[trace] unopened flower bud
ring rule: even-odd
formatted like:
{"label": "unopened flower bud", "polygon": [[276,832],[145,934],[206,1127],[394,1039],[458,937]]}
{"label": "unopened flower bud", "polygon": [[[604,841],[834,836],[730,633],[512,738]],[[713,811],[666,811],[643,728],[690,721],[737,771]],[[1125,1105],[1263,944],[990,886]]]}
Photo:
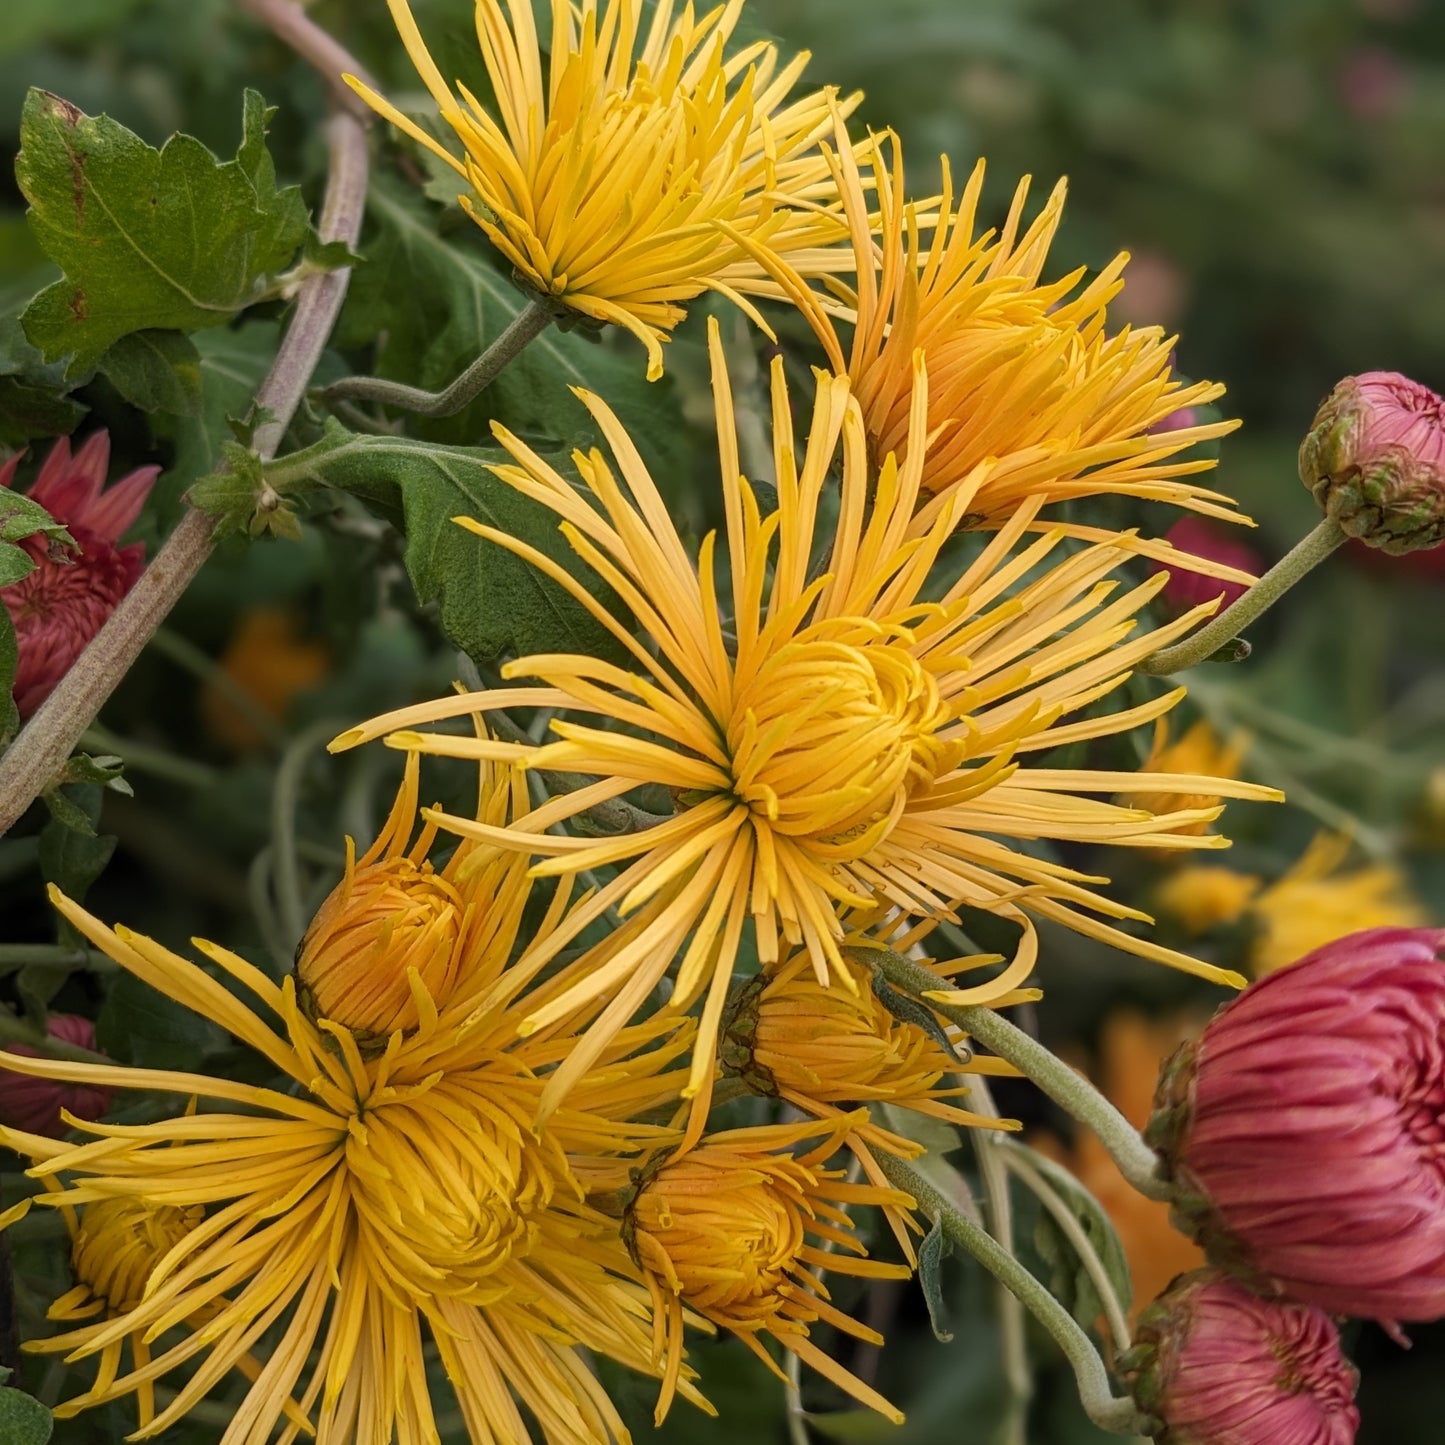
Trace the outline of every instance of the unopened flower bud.
{"label": "unopened flower bud", "polygon": [[1434,1319],[1445,1314],[1445,961],[1445,930],[1380,928],[1341,938],[1254,984],[1215,1015],[1197,1042],[1181,1049],[1164,1065],[1146,1138],[1159,1150],[1175,1189],[1175,1222],[1203,1245],[1211,1262],[1242,1274],[1260,1290],[1289,1296],[1331,1312],[1389,1321]]}
{"label": "unopened flower bud", "polygon": [[341,1024],[360,1036],[383,1040],[393,1031],[415,1029],[421,1020],[415,990],[421,986],[435,1003],[445,1004],[459,977],[467,908],[460,890],[427,863],[395,856],[352,866],[316,914],[297,955],[297,973],[303,1001],[313,1014]]}
{"label": "unopened flower bud", "polygon": [[1350,1445],[1360,1424],[1353,1400],[1359,1376],[1342,1354],[1336,1325],[1319,1308],[1262,1298],[1224,1274],[1204,1269],[1181,1277],[1140,1317],[1135,1347],[1120,1363],[1141,1409],[1157,1423],[1152,1439],[1164,1445]]}
{"label": "unopened flower bud", "polygon": [[[113,1098],[113,1090],[23,1075],[6,1070],[0,1059],[0,1124],[35,1134],[55,1138],[64,1138],[70,1127],[62,1117],[62,1111],[80,1119],[91,1121],[101,1118],[108,1110]],[[95,1033],[93,1023],[80,1015],[51,1014],[46,1020],[46,1031],[50,1037],[81,1048],[95,1049]],[[6,1045],[5,1052],[31,1057],[40,1057],[40,1050],[22,1043]]]}
{"label": "unopened flower bud", "polygon": [[1394,372],[1369,372],[1342,380],[1321,406],[1299,452],[1299,473],[1321,507],[1346,533],[1394,555],[1445,543],[1445,400],[1428,388]]}
{"label": "unopened flower bud", "polygon": [[78,1283],[112,1315],[123,1315],[136,1309],[143,1300],[150,1276],[168,1252],[204,1219],[204,1210],[197,1206],[182,1208],[148,1204],[130,1197],[97,1200],[83,1209],[72,1247],[72,1267]]}

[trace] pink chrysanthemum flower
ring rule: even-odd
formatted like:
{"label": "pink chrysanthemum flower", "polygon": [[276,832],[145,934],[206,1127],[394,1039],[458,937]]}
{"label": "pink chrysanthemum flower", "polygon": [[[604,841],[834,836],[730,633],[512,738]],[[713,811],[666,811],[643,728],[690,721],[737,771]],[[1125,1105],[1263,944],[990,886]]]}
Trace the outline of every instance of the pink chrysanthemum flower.
{"label": "pink chrysanthemum flower", "polygon": [[1198,1041],[1177,1051],[1163,1070],[1147,1137],[1162,1153],[1175,1186],[1175,1221],[1199,1240],[1213,1262],[1246,1274],[1256,1286],[1338,1313],[1382,1320],[1429,1320],[1445,1315],[1445,960],[1445,929],[1378,928],[1344,937],[1257,982],[1215,1015]]}
{"label": "pink chrysanthemum flower", "polygon": [[[109,488],[104,488],[111,446],[107,431],[93,433],[72,457],[69,438],[56,440],[28,496],[68,529],[76,544],[75,553],[56,552],[40,537],[20,542],[37,563],[25,578],[0,590],[0,594],[15,626],[19,657],[12,692],[22,720],[34,713],[87,645],[144,569],[144,544],[119,547],[119,540],[140,513],[160,468],[153,465],[139,468]],[[19,453],[0,466],[0,486],[11,487],[20,457]]]}
{"label": "pink chrysanthemum flower", "polygon": [[[114,1090],[22,1075],[0,1068],[0,1124],[50,1138],[63,1138],[71,1127],[62,1116],[62,1111],[78,1120],[97,1121],[108,1111],[114,1096]],[[57,1013],[46,1018],[46,1032],[51,1038],[88,1050],[95,1049],[95,1030],[92,1021],[80,1015]],[[26,1057],[40,1057],[40,1050],[22,1043],[7,1045],[6,1051]]]}
{"label": "pink chrysanthemum flower", "polygon": [[1232,1278],[1207,1270],[1181,1276],[1141,1317],[1136,1348],[1122,1363],[1132,1378],[1136,1401],[1160,1424],[1152,1438],[1161,1445],[1352,1445],[1360,1423],[1354,1400],[1358,1374],[1342,1354],[1336,1326],[1321,1310],[1287,1301],[1263,1300]]}

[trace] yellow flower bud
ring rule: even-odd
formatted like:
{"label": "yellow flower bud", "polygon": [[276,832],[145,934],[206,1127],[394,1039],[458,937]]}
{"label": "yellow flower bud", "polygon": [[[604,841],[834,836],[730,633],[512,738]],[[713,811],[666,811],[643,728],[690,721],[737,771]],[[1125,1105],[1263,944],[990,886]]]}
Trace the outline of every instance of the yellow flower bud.
{"label": "yellow flower bud", "polygon": [[[831,1306],[815,1270],[879,1279],[908,1277],[909,1267],[868,1260],[845,1209],[867,1204],[909,1209],[913,1201],[894,1189],[845,1182],[843,1171],[823,1167],[859,1119],[845,1116],[831,1122],[745,1128],[704,1136],[698,1147],[645,1175],[624,1219],[624,1236],[648,1283],[668,1345],[659,1421],[670,1402],[681,1360],[684,1306],[737,1335],[756,1355],[777,1370],[758,1337],[765,1332],[859,1401],[901,1424],[903,1416],[896,1408],[820,1350],[809,1338],[809,1326],[821,1321],[859,1339],[881,1345],[881,1336]],[[813,1147],[799,1153],[784,1152],[810,1140]]]}

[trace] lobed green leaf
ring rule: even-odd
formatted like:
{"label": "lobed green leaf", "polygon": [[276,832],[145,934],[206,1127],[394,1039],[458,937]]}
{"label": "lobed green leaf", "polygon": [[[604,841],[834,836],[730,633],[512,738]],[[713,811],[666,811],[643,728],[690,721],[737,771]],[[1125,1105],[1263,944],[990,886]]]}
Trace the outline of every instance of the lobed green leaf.
{"label": "lobed green leaf", "polygon": [[35,297],[22,317],[26,336],[50,362],[69,355],[69,375],[92,369],[123,336],[154,329],[189,331],[220,325],[265,294],[267,280],[291,262],[307,231],[307,215],[298,188],[276,189],[274,166],[264,144],[268,112],[258,93],[245,92],[242,145],[234,161],[221,162],[195,138],[177,133],[159,151],[107,116],[91,117],[58,96],[32,88],[25,103],[16,171],[36,240],[65,276]]}

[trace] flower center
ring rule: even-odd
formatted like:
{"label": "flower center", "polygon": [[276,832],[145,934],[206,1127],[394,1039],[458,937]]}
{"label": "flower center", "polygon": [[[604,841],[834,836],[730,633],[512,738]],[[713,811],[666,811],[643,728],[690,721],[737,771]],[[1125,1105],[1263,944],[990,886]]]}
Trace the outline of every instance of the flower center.
{"label": "flower center", "polygon": [[359,1033],[385,1037],[395,1029],[415,1029],[420,1022],[412,985],[415,978],[437,1004],[443,1004],[455,988],[464,959],[459,945],[466,916],[466,904],[455,886],[435,873],[429,863],[416,864],[404,857],[393,857],[349,872],[318,912],[302,944],[296,965],[303,993],[317,1016],[334,1020]]}
{"label": "flower center", "polygon": [[559,1147],[530,1129],[541,1087],[507,1065],[449,1074],[405,1099],[370,1108],[352,1124],[345,1154],[361,1242],[383,1287],[405,1306],[425,1297],[445,1296],[484,1306],[506,1295],[511,1287],[502,1273],[509,1262],[527,1256],[536,1240],[538,1217],[557,1192],[579,1193]]}
{"label": "flower center", "polygon": [[937,735],[949,718],[934,680],[903,645],[886,640],[876,624],[860,619],[841,619],[805,630],[798,640],[770,653],[740,693],[728,734],[736,795],[777,832],[804,839],[827,856],[845,860],[865,855],[891,829],[911,794],[950,767],[953,749]]}
{"label": "flower center", "polygon": [[132,1197],[100,1200],[84,1208],[72,1249],[72,1265],[75,1276],[114,1315],[126,1314],[141,1305],[149,1276],[166,1253],[201,1222],[204,1212],[198,1205],[183,1209],[166,1206],[148,1206]]}

